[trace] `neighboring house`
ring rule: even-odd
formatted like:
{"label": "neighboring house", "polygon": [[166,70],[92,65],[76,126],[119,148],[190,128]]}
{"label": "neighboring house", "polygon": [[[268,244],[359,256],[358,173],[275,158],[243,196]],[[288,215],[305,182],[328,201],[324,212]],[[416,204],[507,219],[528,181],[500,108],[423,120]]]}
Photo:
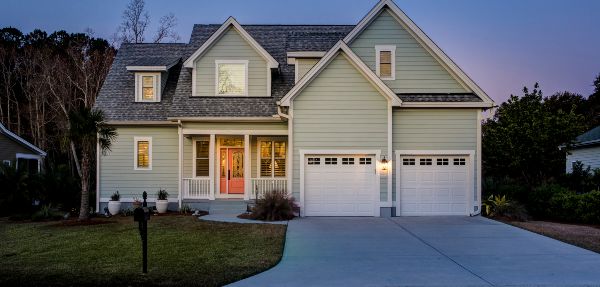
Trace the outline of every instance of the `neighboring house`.
{"label": "neighboring house", "polygon": [[598,126],[577,137],[567,152],[566,161],[566,172],[571,173],[573,169],[573,165],[578,161],[584,164],[584,168],[590,167],[592,170],[595,169],[600,168],[600,126]]}
{"label": "neighboring house", "polygon": [[158,188],[168,189],[172,209],[182,205],[211,204],[226,199],[251,200],[262,193],[274,189],[289,192],[301,206],[301,216],[471,215],[479,213],[481,204],[481,112],[495,105],[491,99],[390,0],[380,1],[357,25],[241,25],[232,17],[220,25],[195,25],[188,44],[122,44],[97,101],[97,107],[104,110],[108,120],[120,133],[109,154],[99,155],[97,208],[104,208],[112,193],[118,190],[126,202],[148,190],[151,202]]}
{"label": "neighboring house", "polygon": [[40,172],[42,168],[43,159],[47,154],[39,148],[28,142],[22,138],[8,130],[5,126],[0,123],[0,160],[2,164],[10,166],[14,164],[18,168],[23,168],[30,172]]}

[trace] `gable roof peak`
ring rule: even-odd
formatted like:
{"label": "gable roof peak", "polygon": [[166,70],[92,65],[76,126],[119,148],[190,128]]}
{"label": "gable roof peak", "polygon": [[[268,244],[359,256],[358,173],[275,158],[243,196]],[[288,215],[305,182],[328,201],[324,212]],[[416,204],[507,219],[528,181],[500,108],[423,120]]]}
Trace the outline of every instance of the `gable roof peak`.
{"label": "gable roof peak", "polygon": [[221,25],[219,29],[212,34],[210,38],[205,41],[200,48],[199,48],[184,62],[183,66],[187,68],[193,68],[195,60],[203,55],[223,34],[227,32],[229,27],[233,26],[243,39],[261,55],[267,62],[270,68],[278,68],[279,64],[252,36],[241,26],[233,16],[229,16],[225,22]]}

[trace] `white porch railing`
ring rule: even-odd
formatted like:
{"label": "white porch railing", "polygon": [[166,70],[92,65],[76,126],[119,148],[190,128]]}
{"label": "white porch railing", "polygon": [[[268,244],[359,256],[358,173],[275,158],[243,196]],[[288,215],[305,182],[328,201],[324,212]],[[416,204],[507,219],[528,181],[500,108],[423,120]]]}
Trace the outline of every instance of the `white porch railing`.
{"label": "white porch railing", "polygon": [[211,182],[209,177],[201,177],[197,178],[183,178],[183,199],[210,199],[210,182]]}
{"label": "white porch railing", "polygon": [[256,199],[258,194],[258,198],[262,197],[266,192],[275,191],[283,192],[287,192],[287,179],[283,178],[253,178],[250,180],[251,186],[251,190],[250,199]]}

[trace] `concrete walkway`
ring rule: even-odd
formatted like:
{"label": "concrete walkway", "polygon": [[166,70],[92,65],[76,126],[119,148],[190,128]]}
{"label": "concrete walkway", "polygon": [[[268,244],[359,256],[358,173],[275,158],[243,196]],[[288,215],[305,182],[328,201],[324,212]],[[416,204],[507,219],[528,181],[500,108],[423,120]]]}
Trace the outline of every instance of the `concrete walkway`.
{"label": "concrete walkway", "polygon": [[289,221],[285,250],[281,263],[267,271],[229,286],[600,286],[600,255],[592,252],[510,226],[480,217],[404,217],[391,219],[379,218],[307,218]]}

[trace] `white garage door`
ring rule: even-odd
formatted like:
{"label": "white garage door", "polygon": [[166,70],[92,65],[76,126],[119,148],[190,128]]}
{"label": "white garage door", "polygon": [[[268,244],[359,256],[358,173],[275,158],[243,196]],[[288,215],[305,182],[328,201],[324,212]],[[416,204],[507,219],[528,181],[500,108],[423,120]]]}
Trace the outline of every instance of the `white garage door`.
{"label": "white garage door", "polygon": [[374,200],[378,195],[376,180],[375,157],[371,156],[347,155],[306,155],[304,162],[304,216],[374,216]]}
{"label": "white garage door", "polygon": [[400,215],[409,216],[436,215],[468,215],[469,192],[469,161],[467,156],[401,156],[399,164],[400,208]]}

